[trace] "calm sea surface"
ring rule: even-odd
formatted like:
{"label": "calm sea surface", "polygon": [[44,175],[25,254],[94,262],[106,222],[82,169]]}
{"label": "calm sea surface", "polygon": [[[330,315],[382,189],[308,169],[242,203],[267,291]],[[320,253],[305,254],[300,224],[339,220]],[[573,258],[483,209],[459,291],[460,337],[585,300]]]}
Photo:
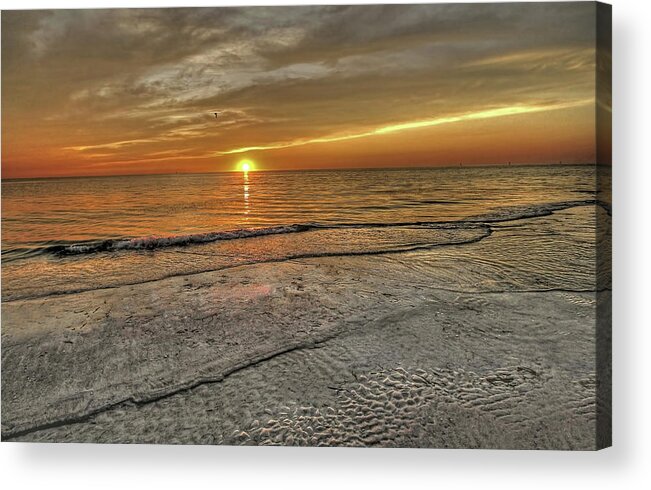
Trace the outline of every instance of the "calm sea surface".
{"label": "calm sea surface", "polygon": [[[298,257],[413,251],[448,243],[474,243],[492,232],[488,224],[548,215],[552,211],[587,205],[595,199],[595,168],[590,166],[496,166],[424,169],[229,173],[22,180],[2,181],[2,231],[3,299],[37,296],[155,279],[172,275],[218,269],[242,263]],[[575,223],[565,223],[568,229],[582,229],[579,217]],[[591,221],[583,231],[591,234],[595,228]]]}

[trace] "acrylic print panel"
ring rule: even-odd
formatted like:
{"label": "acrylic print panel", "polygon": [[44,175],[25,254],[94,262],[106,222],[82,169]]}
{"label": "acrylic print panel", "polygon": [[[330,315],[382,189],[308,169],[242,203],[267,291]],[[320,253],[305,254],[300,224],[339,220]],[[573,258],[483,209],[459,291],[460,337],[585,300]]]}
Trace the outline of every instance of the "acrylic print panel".
{"label": "acrylic print panel", "polygon": [[590,2],[16,11],[2,12],[2,437],[4,441],[463,448],[596,449],[610,445],[610,6]]}

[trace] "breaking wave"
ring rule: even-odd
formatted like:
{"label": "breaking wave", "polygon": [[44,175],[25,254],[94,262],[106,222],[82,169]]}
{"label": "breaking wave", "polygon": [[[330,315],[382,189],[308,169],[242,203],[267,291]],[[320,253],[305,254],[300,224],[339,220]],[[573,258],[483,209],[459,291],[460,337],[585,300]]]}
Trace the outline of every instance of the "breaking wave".
{"label": "breaking wave", "polygon": [[567,201],[535,205],[501,208],[483,215],[470,217],[456,221],[430,221],[363,223],[310,223],[230,230],[181,235],[163,236],[128,237],[67,243],[48,244],[39,247],[3,250],[3,261],[6,262],[17,259],[45,253],[60,256],[70,256],[105,252],[151,250],[169,247],[177,247],[214,242],[224,240],[246,239],[270,235],[299,233],[317,229],[403,227],[414,226],[418,227],[471,228],[481,225],[546,216],[557,211],[573,207],[594,205],[603,206],[610,215],[610,207],[596,200]]}
{"label": "breaking wave", "polygon": [[312,228],[310,225],[295,224],[291,225],[262,228],[243,229],[183,235],[163,236],[152,236],[132,238],[112,239],[99,241],[75,243],[74,244],[49,246],[44,251],[60,255],[75,255],[109,251],[132,250],[149,250],[167,247],[207,243],[216,241],[249,238],[270,235],[304,232]]}

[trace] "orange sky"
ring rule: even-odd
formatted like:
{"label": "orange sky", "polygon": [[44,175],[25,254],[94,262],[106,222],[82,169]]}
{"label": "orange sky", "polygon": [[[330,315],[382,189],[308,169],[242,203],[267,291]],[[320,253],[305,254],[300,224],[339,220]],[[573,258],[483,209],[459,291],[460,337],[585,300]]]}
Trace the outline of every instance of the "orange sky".
{"label": "orange sky", "polygon": [[[2,178],[83,175],[222,171],[235,169],[240,159],[251,159],[261,169],[409,166],[504,163],[595,162],[595,3],[574,3],[308,7],[23,11],[4,11],[2,17]],[[610,112],[610,99],[601,104]]]}

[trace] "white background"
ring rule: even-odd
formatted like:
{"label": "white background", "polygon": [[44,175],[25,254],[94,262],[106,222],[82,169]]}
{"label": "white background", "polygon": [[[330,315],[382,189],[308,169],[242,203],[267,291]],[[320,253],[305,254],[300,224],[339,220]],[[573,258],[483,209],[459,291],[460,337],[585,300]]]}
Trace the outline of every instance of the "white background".
{"label": "white background", "polygon": [[[334,487],[381,488],[480,488],[484,489],[651,488],[650,361],[651,341],[649,315],[649,242],[651,177],[648,147],[651,143],[649,51],[651,47],[650,2],[643,0],[613,0],[614,118],[614,408],[614,447],[600,452],[567,452],[432,450],[202,447],[1,443],[0,448],[0,479],[5,488],[90,488],[222,488],[285,488],[330,489]],[[0,0],[1,9],[161,6],[206,6],[248,4],[300,4],[308,1],[134,0]],[[374,3],[366,1],[343,2],[330,0],[319,3]]]}

